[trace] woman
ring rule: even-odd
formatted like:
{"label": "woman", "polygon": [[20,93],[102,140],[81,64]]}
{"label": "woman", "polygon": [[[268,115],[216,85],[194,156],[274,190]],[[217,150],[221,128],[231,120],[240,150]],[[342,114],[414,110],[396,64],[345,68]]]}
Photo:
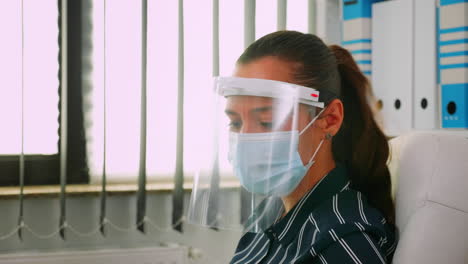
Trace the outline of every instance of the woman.
{"label": "woman", "polygon": [[[391,197],[391,185],[389,171],[386,165],[389,152],[387,140],[375,121],[368,103],[369,84],[349,53],[339,46],[326,46],[317,36],[291,31],[280,31],[262,37],[249,46],[238,59],[234,77],[218,80],[217,91],[225,100],[225,112],[230,121],[229,150],[229,161],[242,185],[251,196],[261,195],[262,199],[249,199],[253,209],[250,216],[244,223],[245,231],[230,263],[390,263],[395,249],[394,207]],[[206,211],[217,204],[212,202],[198,211]],[[210,217],[215,222],[223,222],[222,218]],[[205,224],[211,222],[209,217],[204,219]]]}

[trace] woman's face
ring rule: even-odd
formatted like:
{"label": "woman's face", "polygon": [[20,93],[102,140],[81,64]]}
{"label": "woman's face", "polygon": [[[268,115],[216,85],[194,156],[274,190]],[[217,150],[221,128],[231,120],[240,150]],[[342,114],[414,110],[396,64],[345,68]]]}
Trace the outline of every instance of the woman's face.
{"label": "woman's face", "polygon": [[[231,96],[227,98],[227,103],[225,111],[230,121],[230,130],[235,132],[244,133],[261,133],[275,131],[288,131],[293,129],[293,116],[291,116],[292,105],[282,113],[278,105],[282,105],[281,100],[274,99],[266,97],[244,96]],[[293,71],[296,66],[295,63],[284,61],[272,56],[264,57],[243,65],[238,65],[235,71],[234,76],[238,77],[274,80],[283,82],[294,83],[293,75]],[[319,133],[312,132],[317,129],[311,126],[301,136],[299,140],[299,152],[301,155],[303,163],[307,163],[319,141],[320,141]],[[295,129],[302,131],[311,121],[313,117],[310,113],[310,107],[299,103],[297,119],[297,125]],[[276,125],[272,120],[282,121]]]}
{"label": "woman's face", "polygon": [[[229,119],[229,123],[230,131],[240,133],[261,133],[279,131],[302,130],[301,127],[305,127],[310,121],[310,107],[302,104],[296,109],[297,103],[286,100],[275,99],[267,97],[249,96],[228,96],[225,112]],[[296,122],[293,117],[298,118]]]}

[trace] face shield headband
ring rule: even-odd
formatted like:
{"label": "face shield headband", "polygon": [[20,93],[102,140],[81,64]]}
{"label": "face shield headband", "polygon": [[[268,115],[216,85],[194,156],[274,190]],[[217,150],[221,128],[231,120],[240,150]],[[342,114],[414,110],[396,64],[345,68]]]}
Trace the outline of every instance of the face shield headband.
{"label": "face shield headband", "polygon": [[300,103],[321,108],[324,108],[324,103],[319,101],[320,93],[318,90],[312,88],[289,83],[279,81],[260,79],[232,77],[218,77],[214,80],[217,84],[217,93],[222,96],[226,97],[236,95],[258,96],[263,97],[268,97],[282,99],[285,94],[295,99]]}

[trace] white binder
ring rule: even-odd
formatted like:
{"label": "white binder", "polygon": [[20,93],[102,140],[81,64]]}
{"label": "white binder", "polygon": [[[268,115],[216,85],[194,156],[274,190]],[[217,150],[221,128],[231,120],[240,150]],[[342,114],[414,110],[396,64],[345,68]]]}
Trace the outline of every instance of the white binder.
{"label": "white binder", "polygon": [[415,0],[414,35],[414,99],[413,103],[414,119],[414,128],[419,129],[433,129],[440,127],[438,100],[439,96],[437,82],[437,67],[436,18],[436,0]]}
{"label": "white binder", "polygon": [[381,114],[383,119],[384,133],[389,136],[396,136],[412,129],[413,125],[413,74],[413,1],[401,0],[394,0],[377,3],[373,5],[373,24],[372,28],[373,44],[372,83],[377,100],[381,100],[382,104]]}
{"label": "white binder", "polygon": [[341,38],[342,35],[341,30],[341,24],[342,24],[340,12],[340,1],[320,0],[315,0],[316,28],[316,35],[320,37],[325,43],[330,44],[340,44],[342,39]]}

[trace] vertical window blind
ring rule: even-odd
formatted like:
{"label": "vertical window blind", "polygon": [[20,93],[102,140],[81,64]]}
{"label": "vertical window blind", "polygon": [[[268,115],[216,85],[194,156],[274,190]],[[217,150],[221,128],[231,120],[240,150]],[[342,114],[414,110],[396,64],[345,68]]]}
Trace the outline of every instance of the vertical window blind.
{"label": "vertical window blind", "polygon": [[[108,226],[119,230],[137,229],[145,233],[146,224],[155,225],[146,215],[146,186],[148,182],[169,181],[174,182],[172,228],[181,231],[184,218],[183,181],[192,178],[202,160],[210,158],[204,156],[203,150],[209,142],[202,142],[201,137],[211,131],[204,131],[206,119],[198,113],[208,110],[213,76],[233,74],[236,59],[249,44],[266,34],[281,29],[315,32],[315,0],[249,0],[239,1],[223,0],[175,1],[159,0],[123,1],[91,0],[92,8],[82,8],[82,15],[90,18],[89,43],[79,47],[90,51],[79,54],[90,63],[81,63],[81,108],[86,167],[90,183],[101,184],[100,214],[98,228],[85,233],[89,235],[100,232],[105,236]],[[24,206],[23,196],[25,165],[25,154],[59,154],[60,216],[57,232],[40,236],[45,239],[60,234],[65,240],[67,231],[83,234],[66,222],[66,201],[70,147],[69,112],[73,110],[74,98],[70,97],[75,88],[72,81],[73,54],[70,50],[70,37],[74,34],[67,25],[72,19],[69,14],[72,0],[43,0],[39,2],[31,0],[1,2],[0,13],[14,14],[9,16],[0,15],[0,30],[5,40],[0,51],[1,57],[7,59],[0,62],[3,82],[0,99],[0,120],[5,126],[0,138],[0,155],[13,154],[19,157],[20,209]],[[106,208],[107,184],[116,182],[137,183],[138,187],[136,203],[137,212],[134,226],[126,228],[117,226],[107,217]],[[22,219],[22,208],[17,228],[8,234],[0,234],[0,241],[26,229],[37,235]],[[219,180],[231,176],[222,164],[218,164]],[[41,29],[41,37],[34,33]],[[14,27],[3,26],[12,22]],[[248,217],[241,211],[241,217]]]}

